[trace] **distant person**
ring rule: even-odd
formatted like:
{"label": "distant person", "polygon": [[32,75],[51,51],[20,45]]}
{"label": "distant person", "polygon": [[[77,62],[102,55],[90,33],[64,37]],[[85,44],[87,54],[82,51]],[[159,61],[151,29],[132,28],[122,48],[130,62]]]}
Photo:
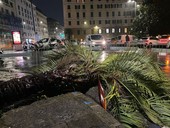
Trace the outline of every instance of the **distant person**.
{"label": "distant person", "polygon": [[129,43],[130,40],[129,35],[126,35],[125,39],[126,37],[126,46],[129,46],[130,41]]}

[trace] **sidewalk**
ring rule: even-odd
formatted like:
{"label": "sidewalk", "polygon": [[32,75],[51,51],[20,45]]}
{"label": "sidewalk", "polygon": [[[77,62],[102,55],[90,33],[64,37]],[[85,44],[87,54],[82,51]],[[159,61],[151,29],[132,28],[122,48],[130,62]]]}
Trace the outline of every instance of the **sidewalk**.
{"label": "sidewalk", "polygon": [[73,92],[75,93],[70,93],[38,101],[26,106],[21,107],[16,109],[14,109],[5,113],[0,120],[0,127],[3,128],[57,128],[121,128],[121,126],[119,122],[113,118],[113,117],[94,101],[90,98],[81,93],[77,92]]}

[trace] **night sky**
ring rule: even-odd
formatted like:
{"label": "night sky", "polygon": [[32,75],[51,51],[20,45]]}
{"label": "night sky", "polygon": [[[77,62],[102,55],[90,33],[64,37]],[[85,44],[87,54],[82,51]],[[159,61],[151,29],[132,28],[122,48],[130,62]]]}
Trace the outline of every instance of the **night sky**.
{"label": "night sky", "polygon": [[53,18],[59,21],[60,24],[63,25],[63,11],[62,4],[62,0],[32,0],[35,5],[48,17]]}

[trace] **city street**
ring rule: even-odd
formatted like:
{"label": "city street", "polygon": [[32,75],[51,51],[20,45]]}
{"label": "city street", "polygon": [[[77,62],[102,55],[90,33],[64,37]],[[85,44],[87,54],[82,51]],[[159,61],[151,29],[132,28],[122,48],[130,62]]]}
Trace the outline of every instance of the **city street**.
{"label": "city street", "polygon": [[[0,55],[0,73],[1,77],[0,80],[6,80],[17,77],[21,77],[27,74],[30,69],[46,62],[46,58],[43,57],[43,55],[49,54],[50,51],[4,51],[4,55]],[[163,71],[165,72],[168,77],[170,77],[170,56],[169,49],[152,49],[156,54],[157,55],[156,57]],[[103,51],[101,56],[99,59],[99,61],[103,61],[107,55],[111,52],[121,52],[126,48],[124,47],[114,47],[109,50]],[[98,51],[97,48],[94,50]]]}
{"label": "city street", "polygon": [[[0,0],[0,82],[1,86],[0,93],[0,116],[4,112],[8,103],[12,104],[12,110],[15,106],[11,100],[17,100],[23,98],[23,96],[31,96],[35,93],[42,96],[35,98],[39,99],[48,93],[52,96],[51,91],[56,93],[53,88],[57,88],[58,94],[70,91],[80,91],[79,86],[84,92],[93,86],[98,85],[99,98],[104,109],[116,117],[123,127],[149,128],[149,121],[163,128],[170,127],[170,98],[169,93],[170,79],[170,12],[169,8],[170,0],[88,0],[50,0],[50,2],[46,0]],[[74,116],[71,116],[71,126],[68,121],[63,124],[52,124],[51,119],[56,123],[56,118],[50,115],[48,120],[39,118],[41,112],[35,113],[33,112],[41,109],[29,105],[34,115],[27,120],[25,119],[29,117],[26,109],[25,117],[20,116],[23,112],[16,111],[20,113],[17,118],[10,116],[6,120],[8,123],[2,128],[9,127],[17,128],[27,126],[21,120],[29,122],[32,118],[35,124],[30,121],[31,127],[41,128],[44,127],[62,127],[73,128],[78,121],[81,128],[100,127],[105,127],[104,125],[94,126],[93,120],[99,117],[90,118],[85,115],[80,116],[73,121]],[[72,105],[63,104],[60,106],[54,102],[55,106],[51,104],[49,107],[57,108]],[[59,110],[63,115],[65,110],[66,114],[76,115],[73,111],[68,113],[67,108],[64,110]],[[53,49],[61,51],[55,55],[48,56]],[[76,48],[70,47],[66,48],[71,44],[81,46]],[[43,73],[35,74],[34,70],[43,70]],[[51,114],[58,112],[52,109]],[[108,124],[108,121],[97,121]],[[10,119],[14,122],[10,127]],[[89,126],[86,126],[84,120],[86,120]],[[57,60],[48,60],[53,57]],[[79,108],[84,111],[89,109]],[[0,121],[0,126],[5,123]],[[40,126],[36,126],[37,122],[39,122]],[[65,102],[65,99],[58,102]],[[19,125],[14,124],[18,121]],[[110,102],[106,104],[105,100]],[[44,108],[45,111],[50,108]],[[17,114],[10,112],[16,116]],[[106,117],[98,116],[104,118]]]}
{"label": "city street", "polygon": [[3,55],[0,55],[0,77],[1,75],[0,80],[8,80],[12,78],[19,78],[26,75],[29,70],[30,72],[30,69],[44,63],[46,59],[42,56],[48,53],[50,51],[37,51],[39,52],[33,51],[4,51]]}

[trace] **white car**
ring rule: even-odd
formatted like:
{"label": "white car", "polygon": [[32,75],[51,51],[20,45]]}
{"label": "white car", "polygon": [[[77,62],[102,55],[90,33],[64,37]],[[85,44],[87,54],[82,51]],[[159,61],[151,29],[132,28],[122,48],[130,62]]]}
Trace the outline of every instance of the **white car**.
{"label": "white car", "polygon": [[159,39],[155,37],[142,37],[140,40],[139,38],[138,45],[142,45],[147,47],[148,46],[157,46],[159,43]]}
{"label": "white car", "polygon": [[56,47],[64,45],[64,43],[60,40],[56,38],[44,38],[40,40],[36,43],[39,49],[52,49]]}
{"label": "white car", "polygon": [[85,41],[86,39],[86,45],[92,47],[101,47],[102,49],[106,49],[107,44],[105,39],[103,35],[101,34],[89,34],[88,36],[87,34]]}

